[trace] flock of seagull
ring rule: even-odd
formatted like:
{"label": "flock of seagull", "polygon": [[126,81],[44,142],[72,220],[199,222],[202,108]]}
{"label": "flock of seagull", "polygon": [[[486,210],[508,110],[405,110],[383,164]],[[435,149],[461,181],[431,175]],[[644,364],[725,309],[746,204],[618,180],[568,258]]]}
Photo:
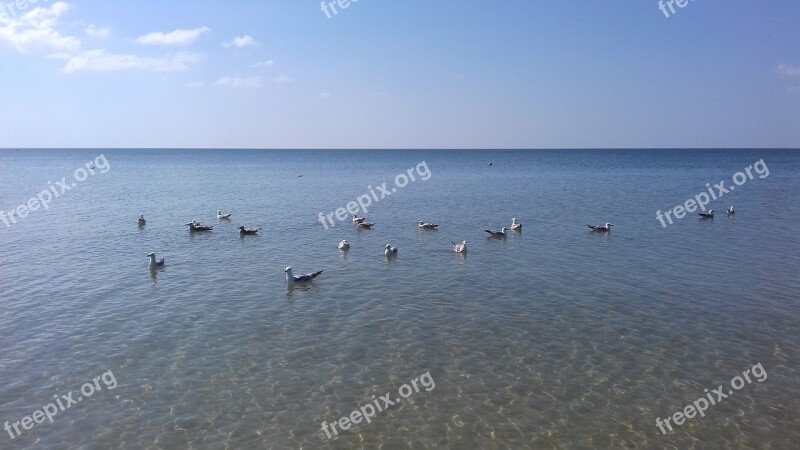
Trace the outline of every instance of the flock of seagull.
{"label": "flock of seagull", "polygon": [[[287,285],[296,285],[310,283],[324,271],[318,271],[295,276],[291,267],[286,267],[285,272]],[[502,239],[506,237],[509,231],[522,232],[522,224],[517,222],[517,218],[512,218],[511,228],[503,227],[499,230],[483,230],[492,238]],[[212,226],[203,225],[195,220],[185,224],[191,233],[200,232],[208,232],[213,230]],[[149,259],[148,269],[155,270],[165,267],[165,258],[157,259],[154,252],[147,255]],[[366,222],[366,218],[352,215],[352,223],[358,229],[372,229],[375,223]],[[602,225],[595,225],[587,224],[590,230],[601,233],[610,233],[613,224],[606,223]],[[467,241],[465,240],[460,243],[451,242],[453,251],[460,254],[467,254]],[[384,250],[384,255],[388,260],[398,255],[398,248],[386,243]],[[239,230],[240,236],[257,235],[261,228],[249,229],[240,225]],[[418,221],[418,228],[422,230],[436,230],[440,225]],[[339,251],[346,252],[350,250],[350,245],[346,239],[339,242],[337,247]],[[231,213],[223,213],[219,209],[216,216],[220,221],[231,221]],[[700,219],[714,219],[714,210],[709,210],[707,213],[703,212],[699,213]],[[146,224],[145,218],[141,214],[137,221],[140,228]],[[730,206],[726,211],[729,216],[735,214],[734,207]]]}

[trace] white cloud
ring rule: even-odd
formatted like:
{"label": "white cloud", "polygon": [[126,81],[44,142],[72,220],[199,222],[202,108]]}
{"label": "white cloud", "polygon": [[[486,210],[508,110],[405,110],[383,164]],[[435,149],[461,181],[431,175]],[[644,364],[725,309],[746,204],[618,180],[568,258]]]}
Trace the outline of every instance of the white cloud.
{"label": "white cloud", "polygon": [[272,67],[274,64],[273,60],[269,60],[257,63],[251,66],[254,68],[261,68]]}
{"label": "white cloud", "polygon": [[261,87],[263,81],[262,77],[252,77],[248,78],[230,77],[223,77],[215,83],[218,86],[225,86],[239,88],[257,88]]}
{"label": "white cloud", "polygon": [[142,36],[136,39],[139,44],[146,45],[169,46],[183,46],[192,44],[203,34],[210,32],[208,27],[205,26],[189,30],[185,29],[177,29],[169,33],[155,32]]}
{"label": "white cloud", "polygon": [[157,58],[140,57],[138,56],[107,53],[104,49],[85,51],[71,57],[61,71],[68,74],[84,71],[122,71],[137,70],[153,72],[171,72],[187,70],[203,61],[204,58],[202,54],[187,52],[181,52],[167,55]]}
{"label": "white cloud", "polygon": [[258,47],[260,44],[256,41],[249,35],[245,35],[240,37],[236,37],[230,42],[224,43],[222,47],[229,48],[233,47],[241,49],[244,48]]}
{"label": "white cloud", "polygon": [[106,27],[97,27],[93,25],[89,25],[85,31],[86,35],[94,38],[103,39],[109,36],[112,28]]}
{"label": "white cloud", "polygon": [[38,7],[17,18],[0,17],[0,46],[7,45],[21,53],[40,51],[52,51],[56,52],[71,51],[76,51],[80,48],[81,42],[77,37],[61,35],[56,29],[60,18],[72,8],[64,2],[56,2],[48,8]]}
{"label": "white cloud", "polygon": [[286,75],[281,75],[273,80],[275,81],[273,82],[281,84],[282,83],[287,83],[292,81],[292,79]]}
{"label": "white cloud", "polygon": [[795,76],[800,76],[800,66],[791,66],[784,64],[779,64],[777,68],[776,67],[776,71],[779,75],[792,77]]}

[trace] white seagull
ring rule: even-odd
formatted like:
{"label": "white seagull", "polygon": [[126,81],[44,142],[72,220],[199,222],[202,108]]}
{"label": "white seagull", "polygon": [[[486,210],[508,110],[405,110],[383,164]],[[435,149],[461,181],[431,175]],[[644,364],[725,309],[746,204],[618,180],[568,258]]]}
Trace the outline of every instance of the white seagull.
{"label": "white seagull", "polygon": [[138,223],[138,225],[142,226],[146,224],[146,220],[144,218],[142,214],[141,213],[137,221]]}
{"label": "white seagull", "polygon": [[418,228],[423,229],[431,230],[435,229],[440,225],[431,223],[426,223],[422,221],[418,221]]}
{"label": "white seagull", "polygon": [[614,224],[607,223],[606,222],[604,226],[586,225],[592,230],[598,232],[610,232],[613,225]]}
{"label": "white seagull", "polygon": [[224,219],[230,219],[231,213],[227,213],[223,214],[220,209],[219,211],[218,209],[217,218],[221,220]]}
{"label": "white seagull", "polygon": [[298,276],[293,276],[292,267],[286,267],[285,271],[287,284],[292,285],[298,284],[302,284],[310,282],[322,273],[323,271],[314,272]]}
{"label": "white seagull", "polygon": [[714,210],[709,210],[708,213],[699,213],[700,218],[703,219],[713,219],[714,217]]}
{"label": "white seagull", "polygon": [[467,241],[462,241],[462,243],[458,244],[459,243],[452,242],[452,247],[454,252],[459,253],[467,253]]}
{"label": "white seagull", "polygon": [[261,228],[249,229],[248,229],[243,226],[239,226],[239,231],[240,235],[257,235]]}
{"label": "white seagull", "polygon": [[733,206],[729,206],[731,207],[727,210],[727,214],[730,215],[734,215],[735,213],[734,208]]}
{"label": "white seagull", "polygon": [[521,231],[522,229],[522,225],[519,223],[518,223],[516,218],[512,218],[512,220],[511,229],[515,231]]}
{"label": "white seagull", "polygon": [[163,258],[159,260],[156,260],[156,255],[152,252],[147,255],[148,256],[150,260],[148,266],[151,270],[153,270],[159,268],[164,267],[165,263],[165,259]]}
{"label": "white seagull", "polygon": [[362,223],[366,220],[365,218],[361,218],[356,215],[354,215],[353,214],[352,219],[353,224],[357,224]]}
{"label": "white seagull", "polygon": [[502,227],[501,231],[484,230],[492,237],[498,238],[502,238],[506,237],[508,229],[507,227]]}
{"label": "white seagull", "polygon": [[391,247],[391,245],[386,243],[385,248],[384,255],[387,257],[391,257],[397,255],[398,251],[398,247]]}
{"label": "white seagull", "polygon": [[350,246],[347,240],[342,240],[338,245],[338,249],[344,251],[348,251],[350,247]]}

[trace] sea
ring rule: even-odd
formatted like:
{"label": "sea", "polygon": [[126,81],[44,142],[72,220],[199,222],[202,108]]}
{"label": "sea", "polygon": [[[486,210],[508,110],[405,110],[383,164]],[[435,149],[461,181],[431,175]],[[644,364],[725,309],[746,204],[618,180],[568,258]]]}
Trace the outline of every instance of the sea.
{"label": "sea", "polygon": [[[1,449],[694,449],[800,449],[800,229],[800,151],[775,149],[471,150],[353,150],[7,149],[0,151],[0,444]],[[289,286],[283,270],[290,266],[296,275],[323,270],[311,284]],[[514,217],[524,228],[493,239],[485,231],[509,227]],[[369,231],[352,225],[352,212],[375,224]],[[186,224],[194,219],[214,229],[192,234]],[[162,269],[148,269],[150,252],[167,261]],[[240,236],[237,227],[261,228],[257,236]],[[454,253],[451,242],[467,241],[467,254]],[[610,232],[593,231],[587,225],[613,224]],[[436,230],[419,230],[418,221],[439,224]],[[383,255],[386,243],[399,249],[394,258]],[[342,239],[351,244],[348,253],[336,249]],[[714,218],[701,218],[702,209],[714,209]],[[217,212],[231,213],[230,220],[217,220]]]}

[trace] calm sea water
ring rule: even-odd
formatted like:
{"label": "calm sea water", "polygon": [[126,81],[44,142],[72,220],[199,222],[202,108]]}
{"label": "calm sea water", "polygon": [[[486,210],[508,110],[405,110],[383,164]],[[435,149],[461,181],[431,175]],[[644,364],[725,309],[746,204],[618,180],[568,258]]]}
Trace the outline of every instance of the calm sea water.
{"label": "calm sea water", "polygon": [[[111,370],[117,387],[99,382],[99,391],[14,437],[0,429],[0,448],[93,449],[387,448],[799,448],[800,270],[800,152],[770,150],[636,151],[414,151],[354,152],[348,151],[0,151],[0,209],[8,211],[65,177],[70,185],[75,170],[103,153],[111,169],[91,176],[41,209],[0,230],[0,423],[18,421],[72,390],[77,398],[84,383]],[[358,232],[348,220],[326,231],[317,219],[354,199],[424,161],[431,173],[372,205],[366,215],[376,229]],[[763,158],[770,175],[750,180],[711,205],[720,214],[704,222],[694,213],[663,229],[655,216],[718,183]],[[428,372],[435,384],[329,440],[321,426],[352,411]],[[685,407],[760,362],[766,374],[664,435],[655,424]],[[325,269],[312,286],[287,290],[283,270],[288,265],[298,273]],[[503,240],[487,239],[483,229],[508,226],[515,216],[525,228]],[[145,266],[149,251],[166,258],[167,268],[152,275]],[[183,224],[194,219],[214,225],[212,234],[190,234]],[[611,235],[588,232],[586,223],[614,223]],[[239,239],[237,226],[262,227],[261,236]],[[469,253],[463,258],[451,251],[450,241],[468,240]],[[389,262],[382,255],[386,242],[399,247],[399,256]],[[417,220],[440,223],[439,231],[419,232]],[[218,209],[234,213],[232,222],[219,222],[214,215]],[[353,246],[345,256],[335,249],[342,238]],[[137,227],[140,212],[149,222]],[[735,217],[723,212],[735,204]]]}

